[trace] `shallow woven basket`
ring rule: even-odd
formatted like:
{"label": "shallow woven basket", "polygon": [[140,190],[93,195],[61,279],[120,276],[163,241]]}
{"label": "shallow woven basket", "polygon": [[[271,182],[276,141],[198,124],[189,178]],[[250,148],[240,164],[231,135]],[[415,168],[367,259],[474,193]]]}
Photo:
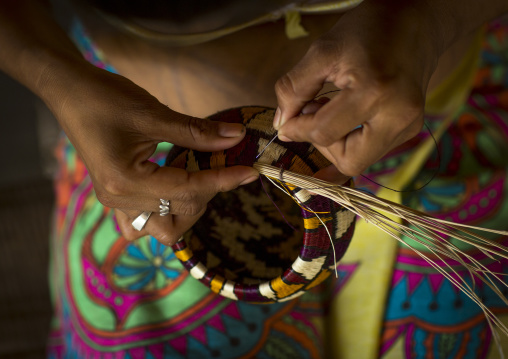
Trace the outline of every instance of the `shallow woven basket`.
{"label": "shallow woven basket", "polygon": [[[303,204],[299,206],[294,199],[278,189],[265,179],[240,187],[234,191],[219,194],[209,203],[207,211],[173,248],[176,255],[193,276],[215,292],[231,299],[259,303],[269,303],[289,300],[299,296],[325,279],[334,271],[335,262],[329,232],[333,239],[337,261],[342,257],[348,246],[354,230],[354,214],[327,198],[310,195],[308,191],[289,186],[290,193]],[[270,144],[257,161],[256,157],[276,133],[272,126],[274,110],[262,107],[244,107],[224,111],[210,117],[211,121],[242,122],[247,128],[245,139],[238,145],[228,150],[209,153],[174,147],[168,155],[166,165],[194,171],[237,165],[251,166],[255,161],[310,176],[330,163],[311,145],[306,143],[284,143],[277,140]]]}

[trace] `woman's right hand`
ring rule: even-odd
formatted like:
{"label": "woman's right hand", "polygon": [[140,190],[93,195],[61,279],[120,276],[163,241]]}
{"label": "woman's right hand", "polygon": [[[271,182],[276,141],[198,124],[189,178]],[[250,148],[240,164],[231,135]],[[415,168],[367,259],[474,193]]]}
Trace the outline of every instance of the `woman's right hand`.
{"label": "woman's right hand", "polygon": [[[52,94],[48,103],[87,167],[98,199],[105,206],[114,208],[120,228],[127,239],[134,239],[149,233],[165,245],[174,244],[197,220],[204,213],[207,203],[216,193],[232,190],[240,185],[252,182],[258,177],[258,172],[252,168],[241,166],[190,173],[182,169],[162,167],[148,160],[160,142],[169,142],[177,145],[202,151],[215,151],[233,147],[245,137],[244,125],[209,121],[188,116],[173,111],[126,78],[90,66],[80,67],[77,78],[63,86],[49,86],[60,89]],[[154,212],[141,232],[132,229],[131,222],[144,211]],[[160,199],[170,200],[170,216],[159,216]],[[49,84],[54,76],[49,72],[45,77]]]}

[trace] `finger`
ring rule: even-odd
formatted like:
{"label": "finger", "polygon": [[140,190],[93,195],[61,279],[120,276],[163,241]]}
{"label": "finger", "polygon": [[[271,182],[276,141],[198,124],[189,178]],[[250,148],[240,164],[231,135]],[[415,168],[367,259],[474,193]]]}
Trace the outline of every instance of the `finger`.
{"label": "finger", "polygon": [[311,114],[315,113],[325,104],[331,100],[327,97],[321,97],[321,98],[313,100],[309,102],[302,108],[301,113],[302,114]]}
{"label": "finger", "polygon": [[151,235],[155,237],[161,243],[169,246],[173,245],[196,223],[206,210],[204,207],[203,210],[195,215],[191,216],[182,216],[174,215],[168,216],[170,220],[168,221],[164,221],[164,217],[160,217],[160,224],[158,220],[154,221],[155,223],[150,224],[148,229]]}
{"label": "finger", "polygon": [[213,170],[207,170],[190,173],[182,169],[170,167],[161,167],[147,160],[138,170],[129,172],[130,175],[122,176],[123,180],[111,181],[104,187],[96,186],[96,195],[103,204],[109,207],[127,209],[139,211],[159,212],[160,198],[171,201],[170,213],[182,215],[195,215],[202,211],[208,201],[218,192],[225,192],[256,180],[260,174],[254,168],[245,166],[237,166]]}
{"label": "finger", "polygon": [[148,233],[144,227],[141,231],[137,231],[132,225],[132,221],[133,222],[137,216],[135,211],[130,211],[130,215],[128,215],[129,211],[123,211],[118,209],[114,209],[114,214],[116,218],[117,222],[122,234],[126,240],[130,241],[135,240],[142,237],[147,235]]}
{"label": "finger", "polygon": [[279,129],[278,134],[281,140],[289,139],[293,141],[302,142],[309,142],[315,145],[327,146],[341,139],[358,126],[371,119],[375,115],[374,111],[369,109],[364,102],[358,106],[358,93],[350,89],[346,89],[322,106],[314,113],[310,113],[301,115],[292,119]]}
{"label": "finger", "polygon": [[330,72],[330,63],[326,60],[325,56],[318,56],[319,51],[318,47],[312,46],[302,60],[296,66],[283,76],[276,82],[275,89],[278,103],[278,107],[274,119],[274,128],[278,130],[290,119],[298,115],[306,104],[310,101],[314,99],[323,86]]}
{"label": "finger", "polygon": [[147,121],[147,125],[142,130],[149,138],[160,142],[169,142],[184,147],[206,152],[220,150],[232,147],[239,143],[244,138],[246,131],[244,125],[239,123],[230,123],[215,121],[188,116],[174,111],[162,105],[164,109],[152,117],[152,121]]}
{"label": "finger", "polygon": [[[165,197],[158,197],[170,199],[172,203],[170,213],[182,215],[195,215],[200,212],[207,202],[213,198],[219,192],[226,192],[235,189],[241,185],[245,185],[254,181],[259,177],[259,172],[251,167],[243,166],[235,166],[220,169],[189,172],[180,169],[176,169],[165,167],[158,168],[151,179],[152,184],[149,188],[151,196],[167,196]],[[168,186],[168,178],[171,178],[171,182]]]}
{"label": "finger", "polygon": [[380,159],[393,149],[416,135],[422,127],[416,122],[407,127],[404,131],[395,131],[392,126],[380,124],[383,121],[372,121],[365,124],[361,127],[349,133],[343,138],[329,146],[325,147],[316,145],[317,149],[334,164],[338,171],[347,176],[352,177],[360,175],[363,172],[371,165]]}
{"label": "finger", "polygon": [[164,245],[170,246],[176,243],[186,231],[190,229],[202,215],[205,212],[206,208],[202,208],[204,209],[194,216],[177,216],[171,215],[165,216],[161,216],[157,213],[152,213],[145,225],[142,231],[137,231],[132,227],[132,223],[141,212],[134,210],[117,210],[114,214],[118,213],[119,226],[121,226],[122,233],[127,240],[134,240],[147,235],[151,235]]}

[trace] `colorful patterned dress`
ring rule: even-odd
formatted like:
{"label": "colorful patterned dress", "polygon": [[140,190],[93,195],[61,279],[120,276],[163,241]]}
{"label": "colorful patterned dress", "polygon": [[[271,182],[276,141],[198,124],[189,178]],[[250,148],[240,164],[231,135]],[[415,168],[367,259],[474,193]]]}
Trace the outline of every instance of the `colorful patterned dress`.
{"label": "colorful patterned dress", "polygon": [[[123,239],[113,218],[113,212],[98,202],[85,167],[68,141],[64,138],[57,150],[60,168],[56,182],[57,204],[51,247],[52,262],[50,270],[55,316],[48,353],[50,358],[312,358],[328,357],[373,358],[498,358],[493,338],[480,309],[407,247],[395,245],[391,256],[382,259],[389,275],[385,291],[369,298],[357,298],[337,307],[338,300],[352,287],[370,287],[372,281],[354,282],[366,260],[348,261],[348,253],[339,267],[340,276],[333,291],[329,290],[334,281],[330,280],[295,300],[267,305],[258,305],[235,301],[214,294],[186,272],[171,249],[148,237],[132,242]],[[492,23],[485,35],[481,59],[473,87],[451,125],[439,141],[440,160],[434,151],[408,188],[417,188],[439,167],[438,176],[422,190],[403,193],[402,200],[406,205],[427,211],[437,217],[492,228],[508,229],[508,201],[505,193],[508,156],[508,22],[500,20]],[[355,337],[356,343],[340,341],[348,329],[354,334],[358,323],[350,322],[347,327],[334,326],[339,320],[330,313],[347,313],[353,301],[369,306],[373,303],[381,303],[378,323]],[[424,138],[423,134],[371,168],[367,176],[376,179],[400,166]],[[508,308],[484,285],[477,283],[477,291],[487,305],[508,324]],[[79,34],[79,45],[89,62],[113,72],[88,40]],[[492,261],[473,248],[462,246],[464,250],[496,272],[508,272],[508,260]],[[363,357],[352,349],[357,345],[370,347],[369,356]],[[154,160],[164,164],[168,146],[159,150]],[[436,128],[443,117],[426,116],[431,128]],[[508,355],[508,338],[500,337],[501,344]],[[369,186],[371,182],[359,180],[359,185]],[[341,343],[341,349],[334,348],[334,343]],[[326,348],[338,354],[325,353]],[[327,312],[331,304],[335,311]]]}
{"label": "colorful patterned dress", "polygon": [[[485,36],[479,67],[470,94],[455,116],[454,121],[439,142],[440,162],[435,151],[409,188],[419,188],[422,180],[428,177],[436,167],[440,167],[438,175],[430,184],[421,190],[403,194],[403,202],[408,206],[422,210],[436,217],[460,223],[504,230],[508,230],[508,181],[507,176],[508,154],[508,19],[491,23]],[[382,358],[496,358],[500,355],[481,309],[441,275],[436,273],[424,260],[407,248],[400,246],[397,252],[392,277],[390,292],[387,299],[380,352]],[[504,323],[508,323],[508,308],[495,293],[480,281],[475,281],[480,298]],[[466,245],[459,246],[493,272],[508,273],[508,259],[492,260],[478,250]],[[508,356],[508,338],[501,334],[499,341],[504,354]],[[468,277],[468,273],[451,261],[446,261],[464,277]],[[498,235],[489,236],[508,245],[508,240]],[[508,288],[500,286],[504,295],[508,295]],[[446,270],[445,263],[439,265]]]}

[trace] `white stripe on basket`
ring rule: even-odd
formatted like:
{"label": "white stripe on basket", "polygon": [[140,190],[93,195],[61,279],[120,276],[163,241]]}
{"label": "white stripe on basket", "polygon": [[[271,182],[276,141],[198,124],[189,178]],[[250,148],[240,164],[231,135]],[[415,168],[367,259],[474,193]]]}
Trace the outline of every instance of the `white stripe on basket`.
{"label": "white stripe on basket", "polygon": [[326,256],[320,256],[322,257],[315,258],[310,261],[305,261],[299,256],[292,265],[292,269],[303,276],[306,280],[311,280],[316,277],[316,276],[321,270],[326,260]]}
{"label": "white stripe on basket", "polygon": [[207,269],[207,268],[203,263],[199,262],[197,262],[199,263],[190,270],[190,274],[196,279],[200,280],[201,279],[205,276]]}
{"label": "white stripe on basket", "polygon": [[347,210],[343,211],[337,211],[337,213],[335,213],[336,221],[337,224],[335,234],[335,238],[341,238],[344,234],[350,227],[356,216],[354,212]]}
{"label": "white stripe on basket", "polygon": [[259,288],[260,292],[263,296],[273,300],[277,302],[277,298],[276,294],[270,286],[269,282],[265,282],[261,284],[260,283]]}
{"label": "white stripe on basket", "polygon": [[237,300],[238,300],[238,298],[235,294],[233,290],[234,290],[234,282],[230,280],[227,280],[220,292],[219,294],[230,299]]}

